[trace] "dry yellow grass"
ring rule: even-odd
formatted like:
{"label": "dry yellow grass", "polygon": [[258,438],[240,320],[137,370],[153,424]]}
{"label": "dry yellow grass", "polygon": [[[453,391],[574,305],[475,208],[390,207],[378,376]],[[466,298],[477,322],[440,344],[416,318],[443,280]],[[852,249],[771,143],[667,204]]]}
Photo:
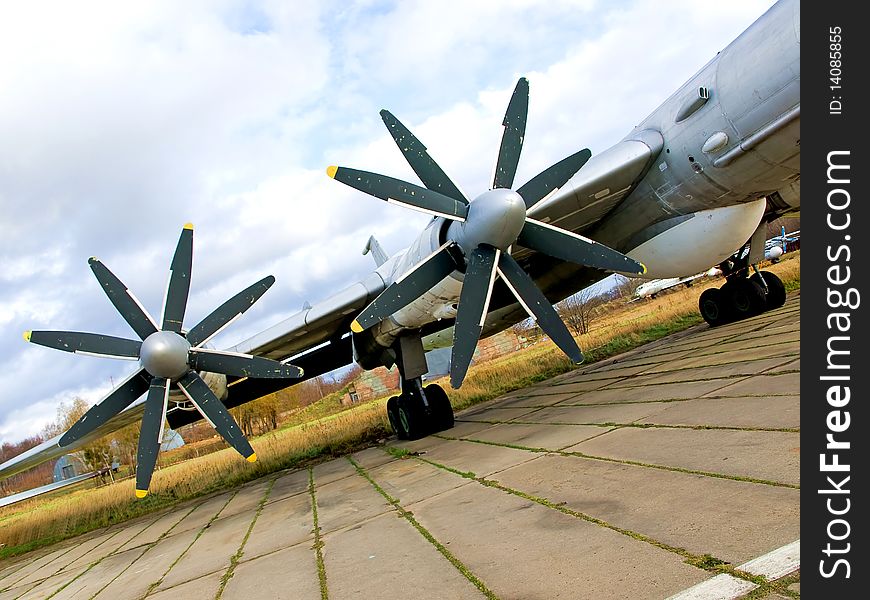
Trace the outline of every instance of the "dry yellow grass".
{"label": "dry yellow grass", "polygon": [[[132,478],[99,488],[81,489],[45,500],[38,498],[0,511],[0,543],[4,544],[0,557],[17,554],[39,546],[151,512],[177,502],[243,483],[282,469],[297,467],[308,461],[339,455],[382,438],[389,430],[384,408],[385,398],[316,421],[273,432],[251,440],[259,459],[252,466],[230,448],[160,469],[154,475],[149,496],[144,500],[134,498]],[[598,359],[698,322],[697,298],[704,288],[721,285],[721,278],[668,293],[656,299],[614,307],[593,321],[594,332],[577,338],[589,360]],[[572,369],[574,365],[549,341],[544,341],[524,350],[472,367],[462,389],[449,392],[453,405],[459,409]],[[788,290],[800,288],[800,253],[795,253],[767,269],[781,276]]]}
{"label": "dry yellow grass", "polygon": [[312,458],[338,455],[386,435],[388,426],[383,401],[373,401],[327,419],[268,434],[251,440],[259,460],[254,464],[248,463],[230,448],[161,469],[154,474],[150,488],[151,494],[143,500],[135,499],[133,479],[128,479],[97,488],[84,488],[46,501],[38,498],[4,510],[0,515],[0,541],[5,545],[4,554],[17,553],[14,548],[41,542],[50,542],[125,520],[183,500],[242,483],[282,469],[297,466]]}

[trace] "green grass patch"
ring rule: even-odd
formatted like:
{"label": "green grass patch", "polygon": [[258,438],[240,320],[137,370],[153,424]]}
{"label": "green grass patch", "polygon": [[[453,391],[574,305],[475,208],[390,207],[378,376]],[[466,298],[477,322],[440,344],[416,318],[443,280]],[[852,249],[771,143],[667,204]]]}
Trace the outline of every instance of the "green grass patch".
{"label": "green grass patch", "polygon": [[236,552],[231,558],[229,567],[221,578],[220,585],[214,600],[220,599],[227,584],[234,574],[236,568],[244,554],[244,548],[259,517],[262,512],[278,476],[276,475],[270,479],[266,490],[263,496],[259,502],[254,516],[239,547]]}
{"label": "green grass patch", "polygon": [[316,554],[316,562],[321,596],[321,600],[328,600],[327,576],[322,551],[324,544],[321,538],[314,479],[313,472],[313,468],[308,466],[309,482],[309,493],[311,498],[313,527],[314,543],[313,548]]}

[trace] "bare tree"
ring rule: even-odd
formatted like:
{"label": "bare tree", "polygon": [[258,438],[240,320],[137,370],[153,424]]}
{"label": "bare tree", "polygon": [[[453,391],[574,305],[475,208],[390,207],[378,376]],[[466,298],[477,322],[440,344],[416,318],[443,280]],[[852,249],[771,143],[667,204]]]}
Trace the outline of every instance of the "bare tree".
{"label": "bare tree", "polygon": [[573,333],[577,335],[588,333],[596,308],[603,303],[603,299],[590,288],[586,288],[558,303],[555,307],[559,315]]}
{"label": "bare tree", "polygon": [[631,278],[620,275],[617,275],[617,283],[614,289],[614,298],[620,298],[629,299],[633,298],[638,287],[647,280],[642,278]]}
{"label": "bare tree", "polygon": [[[77,421],[81,418],[90,407],[84,399],[76,397],[69,403],[63,402],[58,406],[56,420],[44,427],[43,434],[45,438],[50,438],[65,432]],[[113,458],[113,454],[109,437],[103,437],[82,447],[76,453],[87,467],[92,470],[96,470],[106,467],[110,467]]]}
{"label": "bare tree", "polygon": [[515,324],[512,328],[515,335],[519,338],[521,342],[527,342],[534,343],[540,338],[542,333],[535,320],[530,317]]}

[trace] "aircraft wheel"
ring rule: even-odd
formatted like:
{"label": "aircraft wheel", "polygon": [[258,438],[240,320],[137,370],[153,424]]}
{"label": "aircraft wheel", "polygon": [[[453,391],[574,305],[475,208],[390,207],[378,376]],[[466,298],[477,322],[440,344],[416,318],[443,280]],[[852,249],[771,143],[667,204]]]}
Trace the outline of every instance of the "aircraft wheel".
{"label": "aircraft wheel", "polygon": [[399,433],[400,439],[417,440],[427,435],[426,421],[422,399],[416,395],[402,394],[398,397],[397,406]]}
{"label": "aircraft wheel", "polygon": [[433,431],[442,431],[450,429],[454,426],[454,416],[453,409],[447,394],[442,387],[436,384],[431,384],[424,387],[424,392],[431,408]]}
{"label": "aircraft wheel", "polygon": [[393,430],[397,435],[398,439],[407,439],[404,435],[404,433],[400,425],[398,410],[398,397],[393,395],[387,402],[386,406],[388,419]]}
{"label": "aircraft wheel", "polygon": [[719,325],[725,321],[725,313],[723,309],[721,289],[715,288],[711,288],[704,291],[699,298],[699,311],[706,322],[711,326]]}
{"label": "aircraft wheel", "polygon": [[724,304],[735,319],[742,319],[759,314],[765,310],[767,303],[764,290],[758,282],[743,277],[726,282],[721,289]]}
{"label": "aircraft wheel", "polygon": [[765,284],[767,284],[766,307],[768,309],[778,308],[784,305],[786,298],[786,291],[783,283],[779,277],[772,273],[767,271],[762,271],[751,276],[750,280],[755,282],[763,288],[761,281],[762,276]]}

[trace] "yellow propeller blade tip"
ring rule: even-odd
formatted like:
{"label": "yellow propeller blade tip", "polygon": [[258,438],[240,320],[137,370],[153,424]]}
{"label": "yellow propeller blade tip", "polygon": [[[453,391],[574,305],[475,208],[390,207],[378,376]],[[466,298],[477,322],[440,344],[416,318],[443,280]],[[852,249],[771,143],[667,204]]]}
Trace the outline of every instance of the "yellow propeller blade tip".
{"label": "yellow propeller blade tip", "polygon": [[186,230],[193,230],[193,224],[188,222],[188,223],[185,224],[183,228]]}
{"label": "yellow propeller blade tip", "polygon": [[31,337],[32,331],[28,330],[23,333],[23,336],[24,340],[29,342],[31,339]]}
{"label": "yellow propeller blade tip", "polygon": [[135,491],[136,497],[140,499],[145,498],[148,494],[148,490],[144,490],[136,489]]}
{"label": "yellow propeller blade tip", "polygon": [[329,166],[326,170],[327,173],[330,178],[334,178],[336,174],[338,167],[336,166]]}
{"label": "yellow propeller blade tip", "polygon": [[355,333],[360,333],[364,330],[363,329],[356,319],[351,324],[350,329]]}
{"label": "yellow propeller blade tip", "polygon": [[257,457],[256,453],[252,453],[250,456],[246,457],[246,460],[249,462],[253,463],[257,461]]}

